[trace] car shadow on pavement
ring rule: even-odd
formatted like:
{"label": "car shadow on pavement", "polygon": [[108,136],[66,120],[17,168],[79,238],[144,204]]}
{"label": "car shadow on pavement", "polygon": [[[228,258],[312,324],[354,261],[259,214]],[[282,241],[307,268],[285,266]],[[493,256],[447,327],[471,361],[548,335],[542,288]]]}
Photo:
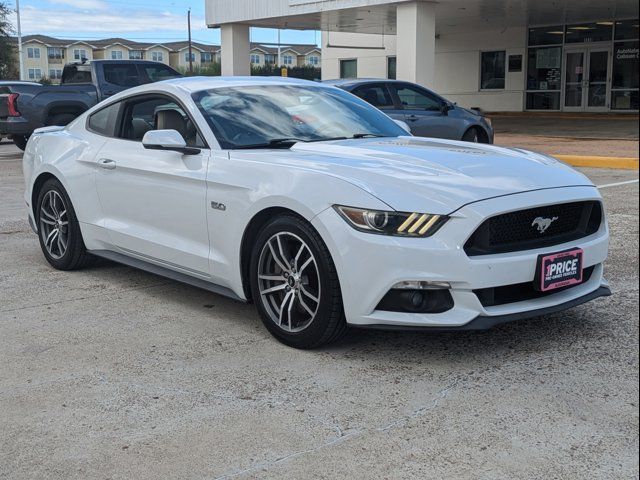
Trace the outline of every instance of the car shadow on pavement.
{"label": "car shadow on pavement", "polygon": [[[334,343],[309,351],[309,355],[328,355],[338,357],[349,355],[374,356],[380,358],[398,357],[401,361],[424,361],[444,357],[474,358],[478,362],[483,356],[510,355],[520,351],[522,355],[543,354],[547,351],[556,351],[584,341],[588,342],[595,337],[606,335],[607,325],[601,321],[600,309],[607,309],[609,299],[599,299],[594,302],[552,315],[513,322],[497,326],[489,330],[477,331],[432,332],[426,331],[386,331],[351,328],[345,337]],[[96,265],[83,271],[94,273],[98,271],[102,279],[112,283],[120,283],[123,290],[139,282],[157,284],[163,302],[179,304],[178,309],[199,312],[217,322],[234,322],[229,327],[239,334],[258,336],[264,340],[276,342],[262,325],[254,306],[240,302],[159,276],[154,275],[109,261],[100,259]],[[280,344],[283,349],[291,348]]]}

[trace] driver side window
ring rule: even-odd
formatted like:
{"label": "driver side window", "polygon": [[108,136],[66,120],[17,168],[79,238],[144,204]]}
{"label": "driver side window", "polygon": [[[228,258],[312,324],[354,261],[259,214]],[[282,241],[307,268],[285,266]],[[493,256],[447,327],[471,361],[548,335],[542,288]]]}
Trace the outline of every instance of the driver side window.
{"label": "driver side window", "polygon": [[437,99],[418,89],[409,85],[399,85],[393,87],[404,109],[411,110],[417,110],[438,111],[441,107],[441,102]]}
{"label": "driver side window", "polygon": [[124,110],[121,121],[118,137],[123,139],[140,142],[148,131],[169,129],[178,131],[185,140],[188,147],[206,148],[206,144],[199,133],[194,123],[178,103],[169,97],[158,95],[153,95],[131,100],[125,103]]}

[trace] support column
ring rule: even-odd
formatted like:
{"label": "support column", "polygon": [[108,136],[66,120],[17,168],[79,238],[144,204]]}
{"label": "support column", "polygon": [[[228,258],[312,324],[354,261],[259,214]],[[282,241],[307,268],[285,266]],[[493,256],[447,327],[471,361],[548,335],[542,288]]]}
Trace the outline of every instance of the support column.
{"label": "support column", "polygon": [[250,45],[249,26],[242,24],[223,24],[221,27],[221,74],[224,76],[246,76],[250,75]]}
{"label": "support column", "polygon": [[433,88],[435,79],[435,7],[435,3],[415,1],[417,2],[403,3],[397,6],[397,79],[417,83],[427,87]]}

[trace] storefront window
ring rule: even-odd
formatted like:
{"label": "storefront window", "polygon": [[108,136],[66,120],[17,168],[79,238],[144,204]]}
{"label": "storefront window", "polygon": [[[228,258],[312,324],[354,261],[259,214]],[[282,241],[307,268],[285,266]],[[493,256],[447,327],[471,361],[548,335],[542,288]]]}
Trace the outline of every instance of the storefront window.
{"label": "storefront window", "polygon": [[638,41],[615,42],[613,52],[613,75],[611,89],[611,108],[615,110],[638,110],[638,90],[640,85],[639,76],[639,69],[640,65],[639,58],[640,53]]}
{"label": "storefront window", "polygon": [[396,79],[396,57],[387,57],[387,78],[390,79]]}
{"label": "storefront window", "polygon": [[576,25],[567,25],[565,32],[565,43],[578,43],[606,41],[611,41],[613,37],[613,21],[602,21],[600,22],[588,23]]}
{"label": "storefront window", "polygon": [[542,48],[530,48],[528,52],[527,85],[527,90],[561,90],[562,47],[546,47]]}
{"label": "storefront window", "polygon": [[640,38],[639,35],[639,20],[638,19],[634,20],[615,21],[615,40],[619,40],[636,39]]}
{"label": "storefront window", "polygon": [[529,29],[529,39],[528,44],[532,46],[562,44],[564,39],[564,31],[563,26],[559,25],[560,26],[541,27]]}
{"label": "storefront window", "polygon": [[529,110],[560,110],[560,92],[528,92],[526,95],[526,108]]}
{"label": "storefront window", "polygon": [[340,60],[340,78],[357,78],[357,59],[350,59],[348,60]]}
{"label": "storefront window", "polygon": [[482,90],[503,89],[505,88],[505,51],[496,51],[492,52],[481,52],[481,84],[480,86]]}

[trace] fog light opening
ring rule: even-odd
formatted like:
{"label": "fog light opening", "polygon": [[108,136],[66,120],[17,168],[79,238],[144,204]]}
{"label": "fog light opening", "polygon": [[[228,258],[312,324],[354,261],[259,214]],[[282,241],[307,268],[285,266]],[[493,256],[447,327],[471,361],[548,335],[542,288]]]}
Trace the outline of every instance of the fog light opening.
{"label": "fog light opening", "polygon": [[411,313],[432,313],[430,314],[442,313],[453,308],[453,299],[449,289],[445,288],[440,288],[436,289],[432,288],[413,289],[403,288],[393,288],[385,295],[376,308],[376,310]]}

